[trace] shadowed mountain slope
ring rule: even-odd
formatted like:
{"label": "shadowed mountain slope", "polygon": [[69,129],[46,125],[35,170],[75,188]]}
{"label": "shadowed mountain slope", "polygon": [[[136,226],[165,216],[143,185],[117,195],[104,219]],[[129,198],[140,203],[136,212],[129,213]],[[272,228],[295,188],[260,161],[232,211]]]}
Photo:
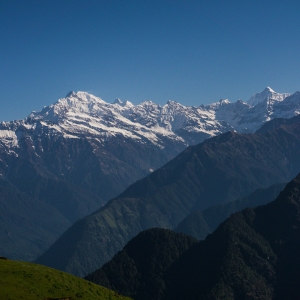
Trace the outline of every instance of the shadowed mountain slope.
{"label": "shadowed mountain slope", "polygon": [[279,197],[269,204],[253,209],[246,209],[242,212],[234,214],[227,220],[211,235],[203,242],[196,245],[186,252],[168,271],[166,275],[169,284],[165,299],[182,299],[182,297],[192,299],[299,299],[300,261],[299,257],[300,245],[300,175],[294,180],[288,184],[284,191],[280,193]]}
{"label": "shadowed mountain slope", "polygon": [[295,177],[300,167],[300,124],[286,125],[263,134],[239,134],[232,131],[207,140],[199,145],[189,147],[174,159],[161,168],[127,188],[121,195],[107,203],[104,207],[87,217],[77,222],[58,239],[36,262],[47,265],[82,276],[92,271],[107,261],[131,239],[142,230],[153,227],[174,228],[189,214],[198,209],[205,209],[212,205],[232,201],[248,195],[259,188],[265,188],[275,183],[288,181]]}
{"label": "shadowed mountain slope", "polygon": [[[139,279],[144,276],[144,286],[134,290],[127,290],[124,294],[135,295],[134,299],[138,300],[143,299],[142,294],[151,288],[151,299],[155,300],[188,299],[276,299],[299,299],[300,261],[299,257],[300,245],[300,174],[294,180],[290,182],[274,201],[266,205],[254,208],[248,208],[232,215],[204,240],[193,244],[159,274],[159,285],[155,286],[147,284],[148,269],[140,269]],[[127,274],[132,274],[136,269],[135,267],[141,259],[146,262],[153,257],[159,258],[159,251],[164,235],[159,231],[160,236],[151,242],[154,253],[143,252],[144,243],[136,237],[106,265],[87,277],[90,280],[109,286],[113,284],[117,291],[128,284],[131,279],[114,270],[125,268],[118,258],[126,255],[128,246],[134,245],[134,252],[140,254],[127,259],[126,270]],[[159,273],[160,260],[154,266],[151,274]],[[114,274],[113,279],[110,274]]]}
{"label": "shadowed mountain slope", "polygon": [[259,189],[254,192],[247,197],[234,201],[226,203],[215,205],[204,210],[197,210],[189,215],[181,222],[179,224],[174,231],[184,233],[194,237],[200,240],[204,240],[206,236],[214,231],[218,226],[222,222],[232,214],[243,209],[247,207],[253,207],[269,203],[277,197],[280,192],[285,188],[285,184],[275,184],[265,189]]}
{"label": "shadowed mountain slope", "polygon": [[[0,244],[0,252],[5,253],[11,259],[31,260],[35,259],[40,255],[74,222],[100,208],[110,198],[116,195],[131,183],[149,173],[150,166],[154,169],[161,165],[169,159],[168,154],[162,154],[160,149],[148,149],[146,144],[140,147],[133,144],[129,141],[117,140],[112,139],[106,143],[104,149],[97,149],[101,154],[95,154],[93,148],[86,139],[68,139],[61,137],[49,137],[47,132],[42,132],[39,137],[29,136],[28,130],[24,128],[23,137],[19,139],[19,146],[16,150],[18,155],[7,154],[0,140],[0,179],[3,180],[1,186],[7,185],[7,189],[17,191],[21,196],[9,196],[4,193],[1,198],[2,210],[3,217],[0,222],[3,224],[0,231],[0,239],[8,242]],[[43,222],[44,217],[40,218],[41,214],[46,214],[47,210],[54,220],[52,226],[46,226],[48,231],[44,232]],[[9,214],[14,221],[6,220]],[[27,233],[20,236],[21,231]],[[21,197],[25,199],[16,202]],[[30,203],[31,209],[26,208]],[[21,213],[25,218],[20,218]],[[38,207],[40,211],[36,214]],[[11,233],[9,238],[7,232]]]}
{"label": "shadowed mountain slope", "polygon": [[300,120],[300,115],[298,115],[291,118],[276,118],[272,120],[267,122],[260,128],[255,132],[258,133],[265,133],[265,132],[274,130],[278,128],[283,125],[290,125],[297,124]]}
{"label": "shadowed mountain slope", "polygon": [[198,241],[197,240],[181,233],[176,233],[170,230],[156,228],[144,231],[139,234],[128,243],[111,261],[95,272],[87,276],[86,279],[95,283],[101,282],[101,285],[113,290],[117,290],[135,299],[152,300],[156,293],[164,292],[164,281],[161,277],[164,271],[185,251]]}
{"label": "shadowed mountain slope", "polygon": [[[34,260],[38,254],[46,250],[45,248],[55,241],[57,237],[63,233],[64,228],[71,226],[71,222],[65,217],[55,208],[45,202],[39,201],[21,192],[7,181],[0,179],[0,246],[0,252],[2,256],[23,260]],[[34,214],[35,220],[31,219]]]}

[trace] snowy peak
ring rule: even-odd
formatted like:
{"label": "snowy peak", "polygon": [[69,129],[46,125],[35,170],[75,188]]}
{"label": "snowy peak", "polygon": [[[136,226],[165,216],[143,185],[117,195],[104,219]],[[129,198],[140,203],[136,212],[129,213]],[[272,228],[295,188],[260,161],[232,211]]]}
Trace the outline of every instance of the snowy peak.
{"label": "snowy peak", "polygon": [[[232,103],[226,98],[214,103],[197,107],[185,106],[175,101],[169,100],[163,107],[150,100],[134,105],[128,101],[123,102],[119,97],[111,104],[95,96],[85,92],[69,92],[65,98],[60,99],[54,104],[45,108],[40,112],[35,112],[30,115],[32,119],[48,121],[58,124],[69,132],[85,133],[104,131],[108,134],[121,133],[140,139],[141,135],[154,142],[158,141],[157,135],[171,136],[184,140],[188,144],[202,141],[197,139],[187,140],[181,132],[203,134],[207,137],[216,135],[229,130],[236,130],[240,132],[252,132],[258,129],[263,123],[281,115],[279,107],[284,107],[284,115],[292,116],[299,113],[299,109],[297,105],[298,97],[291,104],[289,94],[280,94],[268,87],[261,92],[254,94],[247,103],[240,100]],[[92,130],[88,129],[92,126]]]}
{"label": "snowy peak", "polygon": [[267,86],[263,92],[264,93],[275,93],[275,92],[272,88],[268,87]]}
{"label": "snowy peak", "polygon": [[35,128],[40,128],[42,132],[48,132],[54,135],[61,135],[67,138],[85,138],[91,140],[93,145],[106,143],[109,139],[121,137],[142,144],[153,145],[163,148],[172,143],[180,143],[182,147],[199,143],[208,138],[232,130],[243,133],[254,132],[266,122],[275,118],[290,118],[300,113],[300,92],[290,95],[277,93],[268,86],[265,90],[252,96],[247,103],[240,100],[232,103],[226,98],[211,104],[197,106],[185,106],[175,101],[170,100],[163,106],[148,100],[136,105],[118,98],[112,103],[108,103],[100,98],[86,92],[80,91],[76,92],[72,91],[52,105],[45,107],[39,112],[32,112],[28,118],[20,122],[3,123],[0,127],[0,148],[2,143],[5,147],[11,148],[17,144],[19,139],[18,130],[22,133],[21,127],[34,132]]}
{"label": "snowy peak", "polygon": [[126,108],[134,106],[131,102],[127,100],[124,102],[119,98],[116,98],[114,102],[111,104],[116,105],[123,107],[128,107]]}
{"label": "snowy peak", "polygon": [[230,101],[227,99],[220,99],[219,102],[220,106],[230,104]]}
{"label": "snowy peak", "polygon": [[291,94],[285,93],[281,94],[276,92],[272,89],[270,87],[266,87],[262,92],[254,94],[247,102],[249,105],[254,106],[255,106],[261,102],[265,101],[269,98],[270,98],[277,101],[281,101],[285,99],[286,97],[290,95]]}
{"label": "snowy peak", "polygon": [[70,97],[75,96],[76,93],[74,91],[70,91],[65,97],[66,98]]}
{"label": "snowy peak", "polygon": [[69,100],[69,105],[72,101],[75,102],[80,102],[95,103],[99,102],[100,103],[106,103],[105,101],[100,98],[86,92],[82,91],[76,91],[78,92],[71,91],[73,92],[69,92],[65,98],[61,98],[58,102],[62,102],[66,99]]}
{"label": "snowy peak", "polygon": [[47,107],[44,107],[43,111],[37,112],[32,112],[29,117],[32,119],[41,119],[45,121],[49,121],[55,123],[59,122],[66,118],[69,113],[78,114],[91,114],[100,113],[102,106],[106,104],[106,102],[100,98],[90,94],[86,92],[80,92],[82,91],[75,92],[73,91],[68,93],[66,97],[60,99],[55,103]]}
{"label": "snowy peak", "polygon": [[122,106],[123,105],[123,101],[119,98],[116,98],[114,102],[113,103],[113,104],[117,104]]}

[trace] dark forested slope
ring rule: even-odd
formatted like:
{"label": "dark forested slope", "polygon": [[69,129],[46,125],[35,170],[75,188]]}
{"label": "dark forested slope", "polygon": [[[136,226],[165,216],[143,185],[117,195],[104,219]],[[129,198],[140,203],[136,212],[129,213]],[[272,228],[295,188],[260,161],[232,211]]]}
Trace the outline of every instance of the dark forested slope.
{"label": "dark forested slope", "polygon": [[[61,235],[65,229],[71,226],[71,222],[61,213],[54,207],[44,202],[35,199],[21,192],[15,187],[4,179],[0,179],[0,256],[22,260],[33,260],[52,243],[56,240],[57,236]],[[32,217],[34,214],[34,220]]]}
{"label": "dark forested slope", "polygon": [[[138,274],[138,278],[143,278],[143,285],[139,285],[131,290],[122,290],[128,295],[133,295],[135,300],[144,299],[142,295],[151,290],[151,300],[196,299],[289,299],[294,300],[299,299],[300,291],[300,261],[299,257],[300,245],[300,175],[292,180],[275,200],[266,205],[254,208],[248,208],[231,216],[203,241],[195,243],[182,253],[169,265],[161,269],[160,264],[165,261],[164,256],[159,254],[164,236],[162,232],[157,232],[158,237],[152,241],[151,252],[143,251],[145,245],[142,239],[136,238],[129,242],[127,246],[108,263],[86,278],[100,284],[111,285],[119,292],[133,279],[126,274]],[[150,261],[152,257],[157,258],[150,274],[158,274],[159,285],[149,285],[149,268],[136,270],[141,256],[145,262]],[[126,257],[127,249],[130,245],[134,245],[134,252],[139,255],[132,255],[126,259],[126,269],[119,257]],[[172,240],[166,240],[170,245],[170,252],[176,251],[176,247],[172,247]],[[121,269],[125,272],[115,272]]]}
{"label": "dark forested slope", "polygon": [[266,204],[270,202],[275,199],[284,188],[285,184],[278,183],[271,186],[265,189],[261,188],[255,191],[248,196],[244,198],[229,202],[215,205],[208,208],[202,211],[201,210],[197,210],[193,212],[189,215],[181,222],[178,225],[174,230],[177,232],[181,232],[187,234],[196,238],[200,240],[204,239],[207,235],[213,232],[218,226],[222,222],[227,218],[233,213],[241,210],[247,207],[252,207],[261,205]]}
{"label": "dark forested slope", "polygon": [[181,233],[176,233],[170,230],[157,228],[153,229],[149,229],[140,233],[125,246],[122,251],[118,252],[112,260],[100,269],[88,275],[85,279],[89,280],[95,283],[99,282],[104,286],[110,289],[118,291],[123,294],[129,295],[135,299],[151,300],[158,294],[164,292],[165,284],[162,275],[181,254],[197,242],[197,240]]}
{"label": "dark forested slope", "polygon": [[242,212],[233,215],[202,243],[197,244],[185,253],[168,271],[166,277],[169,284],[166,294],[166,299],[182,299],[182,297],[192,299],[299,299],[300,261],[299,257],[300,245],[300,175],[294,180],[288,184],[284,191],[280,193],[279,197],[269,204],[253,209],[246,209]]}

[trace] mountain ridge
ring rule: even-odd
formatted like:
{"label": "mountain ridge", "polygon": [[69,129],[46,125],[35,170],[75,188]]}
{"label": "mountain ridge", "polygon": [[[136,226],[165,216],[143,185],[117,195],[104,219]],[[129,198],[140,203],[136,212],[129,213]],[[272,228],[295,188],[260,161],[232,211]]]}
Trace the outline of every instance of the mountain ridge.
{"label": "mountain ridge", "polygon": [[[129,186],[125,191],[89,216],[82,219],[63,234],[36,262],[60,269],[82,276],[90,272],[107,261],[140,231],[153,227],[174,228],[190,213],[198,209],[204,209],[215,204],[229,202],[248,195],[259,188],[268,187],[272,184],[280,182],[287,182],[297,175],[300,165],[300,122],[283,126],[262,134],[241,134],[234,132],[228,132],[209,139],[202,143],[194,146],[190,146],[175,158],[151,174]],[[69,255],[67,261],[58,254],[70,249],[74,255]],[[70,241],[76,236],[79,229],[85,232],[76,240],[76,248]]]}
{"label": "mountain ridge", "polygon": [[246,197],[233,201],[215,205],[211,206],[204,210],[198,210],[194,211],[189,215],[181,222],[178,225],[174,230],[176,232],[181,232],[194,237],[199,240],[203,240],[207,235],[212,233],[219,225],[221,223],[232,214],[243,209],[247,207],[253,207],[261,205],[266,204],[277,198],[278,194],[283,190],[286,184],[283,183],[279,184],[275,184],[265,189],[261,188],[256,190],[252,193]]}
{"label": "mountain ridge", "polygon": [[[170,100],[162,106],[149,100],[145,101],[138,105],[134,105],[128,101],[123,102],[119,99],[111,104],[106,102],[100,98],[85,92],[69,92],[66,97],[49,106],[44,107],[40,112],[32,112],[25,120],[0,123],[0,136],[5,139],[8,145],[16,146],[23,131],[16,130],[20,125],[33,129],[39,122],[41,126],[47,126],[53,133],[70,138],[77,138],[82,135],[91,137],[101,143],[112,136],[120,135],[144,143],[151,143],[164,148],[163,137],[187,145],[202,142],[206,138],[231,130],[236,130],[240,132],[254,132],[264,123],[276,117],[289,118],[300,113],[299,107],[300,97],[299,92],[292,94],[280,94],[267,87],[264,91],[254,94],[246,103],[241,100],[232,103],[228,100],[222,100],[211,104],[195,106],[185,106],[175,101]],[[189,135],[200,136],[192,140]]]}

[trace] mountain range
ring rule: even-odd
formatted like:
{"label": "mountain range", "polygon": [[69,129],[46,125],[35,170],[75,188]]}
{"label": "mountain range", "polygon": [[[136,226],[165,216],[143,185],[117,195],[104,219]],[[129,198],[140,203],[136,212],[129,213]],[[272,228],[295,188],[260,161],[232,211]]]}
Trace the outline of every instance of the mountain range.
{"label": "mountain range", "polygon": [[259,188],[266,188],[275,183],[287,182],[297,175],[300,168],[300,118],[296,116],[288,125],[281,125],[277,128],[264,133],[244,134],[233,132],[228,132],[206,140],[202,143],[189,147],[179,155],[159,169],[133,184],[117,197],[111,200],[102,208],[77,222],[60,237],[36,262],[81,276],[85,275],[106,262],[132,238],[141,231],[153,227],[174,228],[190,214],[196,210],[203,210],[213,205],[229,202],[247,196]]}
{"label": "mountain range", "polygon": [[[162,300],[175,299],[284,299],[299,300],[300,261],[299,257],[300,245],[300,174],[289,183],[276,199],[268,204],[254,208],[248,208],[231,216],[203,241],[186,243],[189,237],[161,229],[150,229],[141,233],[127,244],[112,260],[96,271],[87,276],[86,279],[112,288],[136,299]],[[184,249],[180,251],[180,243]]]}
{"label": "mountain range", "polygon": [[[271,88],[266,88],[263,92],[255,94],[246,103],[240,100],[234,103],[224,100],[209,105],[185,106],[171,100],[162,106],[148,100],[138,105],[118,99],[112,104],[85,92],[72,92],[52,105],[45,107],[39,112],[33,112],[23,120],[0,123],[0,172],[1,186],[10,193],[4,193],[1,199],[2,211],[2,220],[6,220],[5,216],[13,214],[15,222],[2,221],[0,236],[3,247],[0,251],[10,258],[32,260],[44,251],[74,222],[98,209],[125,190],[129,185],[161,167],[187,147],[202,142],[206,139],[231,130],[239,132],[252,132],[274,118],[287,118],[299,114],[300,93],[282,94],[274,92]],[[60,226],[49,226],[49,219],[46,215],[50,210],[54,222]],[[291,178],[284,176],[277,179],[285,181]],[[29,209],[29,207],[44,207],[44,209]],[[29,232],[26,236],[22,233],[25,229]],[[23,241],[20,247],[20,236]],[[24,208],[28,213],[23,213]],[[235,199],[235,196],[227,199]]]}

